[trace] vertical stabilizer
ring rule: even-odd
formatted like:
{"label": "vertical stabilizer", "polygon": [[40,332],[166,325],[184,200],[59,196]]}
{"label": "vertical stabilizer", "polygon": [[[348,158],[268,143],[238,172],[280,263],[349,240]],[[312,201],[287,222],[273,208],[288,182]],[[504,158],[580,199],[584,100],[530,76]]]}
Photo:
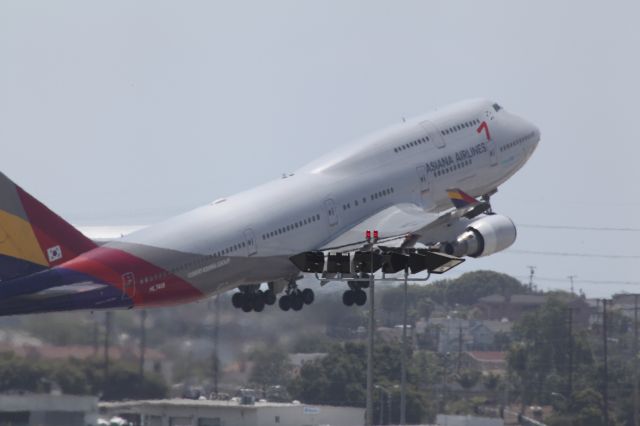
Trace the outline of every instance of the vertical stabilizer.
{"label": "vertical stabilizer", "polygon": [[0,280],[6,280],[20,276],[27,275],[60,264],[96,247],[96,244],[9,179],[4,174],[0,173]]}

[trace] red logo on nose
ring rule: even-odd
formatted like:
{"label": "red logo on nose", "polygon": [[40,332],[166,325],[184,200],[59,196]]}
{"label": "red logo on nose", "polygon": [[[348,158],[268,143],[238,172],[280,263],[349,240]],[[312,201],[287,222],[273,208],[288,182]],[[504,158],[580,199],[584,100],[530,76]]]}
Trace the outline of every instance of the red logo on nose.
{"label": "red logo on nose", "polygon": [[488,125],[486,121],[483,121],[477,129],[476,128],[477,133],[482,133],[480,132],[485,131],[487,141],[491,141],[490,133],[489,130]]}

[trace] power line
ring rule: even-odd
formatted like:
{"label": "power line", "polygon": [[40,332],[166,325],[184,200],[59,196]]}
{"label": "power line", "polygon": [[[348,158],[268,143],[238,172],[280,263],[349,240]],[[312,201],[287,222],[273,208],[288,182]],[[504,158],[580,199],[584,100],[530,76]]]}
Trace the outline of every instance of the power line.
{"label": "power line", "polygon": [[[592,284],[613,285],[640,285],[640,281],[609,280],[600,280],[578,279],[574,279],[574,283]],[[566,283],[566,278],[543,277],[536,275],[536,280],[548,282],[561,282]],[[530,277],[522,275],[515,277],[523,279],[527,279]]]}
{"label": "power line", "polygon": [[602,227],[582,226],[560,225],[552,225],[530,224],[518,224],[517,227],[522,228],[546,229],[563,230],[588,231],[620,232],[640,232],[640,228],[624,227]]}
{"label": "power line", "polygon": [[503,253],[511,254],[526,255],[541,255],[545,256],[568,257],[600,258],[613,259],[640,259],[640,255],[620,255],[606,254],[590,253],[568,252],[539,251],[536,250],[508,250]]}

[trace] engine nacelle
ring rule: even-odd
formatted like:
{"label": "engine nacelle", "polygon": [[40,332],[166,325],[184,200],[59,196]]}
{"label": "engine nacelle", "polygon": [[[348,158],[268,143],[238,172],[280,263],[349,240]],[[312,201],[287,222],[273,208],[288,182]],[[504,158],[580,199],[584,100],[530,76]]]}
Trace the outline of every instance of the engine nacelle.
{"label": "engine nacelle", "polygon": [[496,214],[482,217],[472,222],[463,233],[458,236],[455,242],[451,243],[445,244],[444,251],[449,254],[460,257],[464,256],[479,257],[490,255],[506,249],[512,245],[516,240],[517,232],[515,225],[508,217]]}

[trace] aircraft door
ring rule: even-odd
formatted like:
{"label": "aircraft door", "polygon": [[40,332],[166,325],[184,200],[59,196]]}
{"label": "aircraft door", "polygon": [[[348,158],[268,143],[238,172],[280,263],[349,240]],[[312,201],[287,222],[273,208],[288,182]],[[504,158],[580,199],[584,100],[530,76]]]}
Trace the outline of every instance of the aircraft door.
{"label": "aircraft door", "polygon": [[491,141],[490,143],[489,141],[489,150],[490,164],[493,168],[493,166],[497,166],[498,162],[498,151],[497,146],[495,142]]}
{"label": "aircraft door", "polygon": [[416,168],[416,170],[419,182],[419,189],[421,194],[423,194],[429,192],[430,188],[430,183],[428,178],[428,174],[427,170],[426,165],[421,165]]}
{"label": "aircraft door", "polygon": [[422,122],[421,121],[420,125],[427,133],[430,141],[433,145],[440,149],[446,147],[446,142],[444,138],[440,132],[432,122],[426,120]]}
{"label": "aircraft door", "polygon": [[429,193],[430,189],[430,182],[426,165],[421,165],[416,168],[417,175],[418,179],[418,191],[419,189],[418,199],[419,203],[424,204]]}
{"label": "aircraft door", "polygon": [[338,224],[338,218],[336,209],[334,201],[332,199],[328,199],[324,201],[325,210],[327,214],[328,219],[328,223],[330,226],[334,226]]}
{"label": "aircraft door", "polygon": [[121,275],[121,279],[122,277],[123,293],[122,298],[129,297],[134,298],[136,291],[136,281],[135,276],[133,272],[127,272]]}
{"label": "aircraft door", "polygon": [[254,233],[252,229],[249,228],[244,231],[244,236],[245,242],[247,249],[247,256],[251,256],[257,253],[257,249],[255,237]]}

